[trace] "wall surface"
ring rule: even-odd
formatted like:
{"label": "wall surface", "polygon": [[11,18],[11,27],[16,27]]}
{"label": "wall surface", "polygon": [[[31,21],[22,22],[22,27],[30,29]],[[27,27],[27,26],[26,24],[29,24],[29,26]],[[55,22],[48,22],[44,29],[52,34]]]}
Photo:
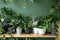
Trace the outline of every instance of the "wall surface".
{"label": "wall surface", "polygon": [[[0,8],[7,7],[11,8],[13,11],[17,13],[21,13],[26,16],[34,16],[32,17],[39,16],[43,16],[50,15],[50,8],[52,5],[55,5],[55,1],[54,3],[53,0],[42,0],[34,1],[32,4],[31,0],[25,0],[27,1],[21,0],[11,0],[7,2],[5,2],[2,0],[0,0]],[[36,39],[38,40],[42,39],[40,40],[54,40],[51,38],[52,39],[48,39],[44,38],[44,39],[41,38]],[[53,4],[52,3],[53,1]]]}
{"label": "wall surface", "polygon": [[42,0],[34,1],[33,3],[29,0],[23,1],[25,0],[11,0],[6,3],[7,2],[3,2],[3,0],[0,0],[0,8],[5,6],[10,8],[14,11],[18,13],[22,13],[23,15],[30,16],[45,16],[50,14],[50,8],[52,5],[56,5],[51,3],[53,2],[54,4],[53,0]]}

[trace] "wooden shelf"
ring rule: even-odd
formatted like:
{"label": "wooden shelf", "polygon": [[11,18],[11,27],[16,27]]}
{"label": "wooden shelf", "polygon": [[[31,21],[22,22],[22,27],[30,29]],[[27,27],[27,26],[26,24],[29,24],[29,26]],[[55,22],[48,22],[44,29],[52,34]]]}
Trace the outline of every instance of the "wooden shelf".
{"label": "wooden shelf", "polygon": [[[22,37],[20,38],[29,37],[34,37],[32,38],[36,37],[40,37],[49,38],[57,38],[55,37],[57,36],[48,34],[44,35],[32,34],[18,34],[20,35],[16,34],[12,34],[12,37]],[[0,35],[0,37],[11,37],[11,35],[7,34],[2,34],[4,35]]]}
{"label": "wooden shelf", "polygon": [[58,27],[59,32],[58,30],[59,33],[58,34],[58,39],[60,40],[60,24],[58,24],[59,29]]}

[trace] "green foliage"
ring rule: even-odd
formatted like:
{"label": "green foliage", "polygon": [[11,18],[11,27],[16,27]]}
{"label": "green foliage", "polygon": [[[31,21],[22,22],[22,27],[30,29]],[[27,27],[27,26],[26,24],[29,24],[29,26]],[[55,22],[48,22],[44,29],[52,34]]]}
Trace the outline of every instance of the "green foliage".
{"label": "green foliage", "polygon": [[0,22],[0,33],[1,35],[4,31],[2,24]]}
{"label": "green foliage", "polygon": [[40,29],[44,29],[46,32],[47,26],[45,25],[40,25],[39,27]]}
{"label": "green foliage", "polygon": [[32,27],[32,18],[30,17],[24,17],[24,28],[28,27]]}
{"label": "green foliage", "polygon": [[[53,22],[53,23],[56,23],[57,20],[57,17],[55,15],[48,15],[48,16],[40,17],[40,16],[36,17],[33,18],[28,16],[26,17],[21,14],[17,14],[16,13],[12,11],[12,9],[4,7],[1,9],[2,14],[1,14],[1,18],[0,19],[3,18],[4,19],[4,21],[6,21],[9,22],[10,25],[12,25],[12,27],[18,27],[18,28],[27,28],[27,27],[33,27],[33,25],[32,24],[34,21],[38,21],[38,24],[37,25],[39,28],[46,30],[47,29],[48,31],[51,31],[51,29],[49,28],[49,23],[52,23]],[[5,17],[4,15],[6,15]],[[5,14],[3,15],[3,14]],[[6,17],[7,16],[7,17]]]}

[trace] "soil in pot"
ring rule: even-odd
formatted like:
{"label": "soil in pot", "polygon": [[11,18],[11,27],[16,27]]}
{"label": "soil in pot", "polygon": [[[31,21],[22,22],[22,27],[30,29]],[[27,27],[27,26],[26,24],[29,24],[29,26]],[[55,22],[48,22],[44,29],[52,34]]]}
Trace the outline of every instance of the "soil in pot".
{"label": "soil in pot", "polygon": [[33,33],[32,32],[32,28],[30,27],[26,27],[28,28],[24,28],[24,32],[27,34]]}

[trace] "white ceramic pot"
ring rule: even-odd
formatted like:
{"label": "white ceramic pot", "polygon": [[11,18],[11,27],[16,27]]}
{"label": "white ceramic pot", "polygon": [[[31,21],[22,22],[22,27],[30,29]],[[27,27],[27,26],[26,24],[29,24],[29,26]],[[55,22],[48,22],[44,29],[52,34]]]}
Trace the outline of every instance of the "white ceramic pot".
{"label": "white ceramic pot", "polygon": [[34,34],[38,34],[38,28],[33,28],[33,30]]}
{"label": "white ceramic pot", "polygon": [[38,34],[40,35],[44,35],[45,34],[45,30],[43,29],[38,29]]}
{"label": "white ceramic pot", "polygon": [[22,33],[22,29],[16,28],[16,32],[17,34],[21,34]]}

